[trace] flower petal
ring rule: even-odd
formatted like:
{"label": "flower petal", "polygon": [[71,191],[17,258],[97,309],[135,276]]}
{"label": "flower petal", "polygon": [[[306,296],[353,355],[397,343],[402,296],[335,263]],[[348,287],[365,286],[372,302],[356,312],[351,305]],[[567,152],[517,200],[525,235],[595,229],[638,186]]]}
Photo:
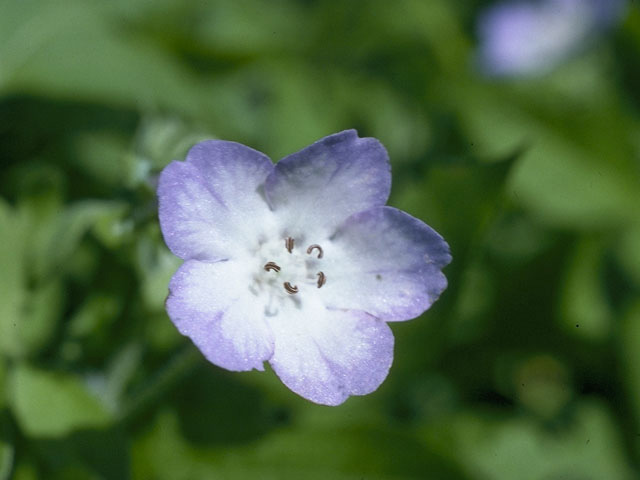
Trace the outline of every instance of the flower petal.
{"label": "flower petal", "polygon": [[351,395],[365,395],[377,389],[387,375],[393,359],[393,335],[387,324],[361,312],[349,312],[325,309],[318,301],[309,303],[305,300],[306,308],[298,309],[293,307],[270,322],[275,336],[275,350],[270,362],[274,370],[286,386],[296,393],[316,403],[328,405],[339,405]]}
{"label": "flower petal", "polygon": [[376,206],[384,205],[389,195],[391,179],[387,152],[379,141],[373,138],[358,138],[356,130],[347,130],[324,138],[298,152],[284,158],[277,163],[273,173],[266,179],[265,192],[272,207],[283,221],[288,234],[296,238],[303,236],[312,241],[319,241],[331,235],[337,226],[354,213]]}
{"label": "flower petal", "polygon": [[273,350],[273,334],[265,322],[263,306],[255,299],[248,289],[248,281],[251,264],[233,260],[211,263],[189,260],[180,267],[171,280],[169,287],[170,293],[166,303],[168,314],[180,332],[184,335],[189,336],[210,362],[227,369],[241,371],[254,369],[263,370],[263,362],[271,357]]}
{"label": "flower petal", "polygon": [[327,280],[323,287],[322,296],[327,306],[333,308],[362,310],[386,321],[400,321],[417,317],[429,308],[447,286],[446,278],[440,270],[451,261],[448,245],[440,235],[421,221],[399,210],[389,207],[378,207],[353,215],[340,227],[330,243],[325,246],[324,263]]}
{"label": "flower petal", "polygon": [[243,239],[255,239],[261,232],[260,227],[264,225],[273,217],[260,189],[273,167],[271,160],[263,154],[238,143],[213,140],[197,144],[189,152],[185,162],[174,161],[165,168],[160,175],[158,191],[160,224],[166,243],[174,254],[184,259],[192,258],[212,261],[232,257],[244,244]]}

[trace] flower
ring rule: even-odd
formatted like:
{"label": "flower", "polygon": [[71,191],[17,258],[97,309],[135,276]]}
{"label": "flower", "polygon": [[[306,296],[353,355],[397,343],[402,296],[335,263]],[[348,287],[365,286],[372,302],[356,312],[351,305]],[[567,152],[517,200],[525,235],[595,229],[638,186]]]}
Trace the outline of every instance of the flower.
{"label": "flower", "polygon": [[351,395],[364,395],[376,390],[388,373],[393,357],[393,335],[386,322],[413,319],[430,307],[448,284],[441,270],[451,259],[447,243],[431,227],[403,212],[385,205],[390,191],[391,175],[387,152],[377,139],[358,137],[354,129],[331,135],[273,164],[266,155],[238,143],[214,140],[198,143],[188,153],[186,161],[173,161],[161,172],[158,189],[160,226],[169,249],[185,261],[170,281],[166,309],[180,333],[189,337],[210,362],[232,371],[264,370],[263,362],[268,361],[283,383],[296,393],[318,404],[338,405]]}
{"label": "flower", "polygon": [[586,45],[596,34],[609,27],[621,18],[625,9],[625,0],[540,0],[536,2],[524,1],[498,4],[487,9],[479,18],[478,31],[480,44],[478,59],[484,72],[490,75],[504,76],[542,74],[547,73]]}

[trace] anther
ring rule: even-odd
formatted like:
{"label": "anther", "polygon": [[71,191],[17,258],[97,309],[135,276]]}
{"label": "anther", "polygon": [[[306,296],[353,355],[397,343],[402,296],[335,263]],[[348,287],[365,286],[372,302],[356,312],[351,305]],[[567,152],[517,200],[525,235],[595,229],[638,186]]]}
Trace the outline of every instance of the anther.
{"label": "anther", "polygon": [[287,237],[285,240],[285,247],[289,253],[293,253],[292,252],[294,245],[294,239],[291,237]]}
{"label": "anther", "polygon": [[326,278],[325,274],[321,271],[317,274],[318,276],[317,287],[320,288],[326,283]]}
{"label": "anther", "polygon": [[318,258],[319,259],[323,257],[323,250],[319,245],[315,244],[311,245],[307,248],[307,254],[311,254],[314,249],[317,249],[318,251],[317,259]]}
{"label": "anther", "polygon": [[264,269],[267,271],[269,271],[274,270],[274,271],[278,272],[282,269],[276,263],[272,262],[269,262],[264,265]]}
{"label": "anther", "polygon": [[293,286],[289,283],[291,282],[284,282],[284,287],[288,294],[295,294],[298,292],[298,288],[297,286]]}

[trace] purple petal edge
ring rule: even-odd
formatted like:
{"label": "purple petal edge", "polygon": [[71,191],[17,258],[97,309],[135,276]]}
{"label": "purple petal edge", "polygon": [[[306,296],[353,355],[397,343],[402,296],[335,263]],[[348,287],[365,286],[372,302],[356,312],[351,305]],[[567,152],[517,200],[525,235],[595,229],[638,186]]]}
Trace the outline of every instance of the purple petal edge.
{"label": "purple petal edge", "polygon": [[385,206],[370,209],[353,215],[341,225],[332,240],[343,254],[354,260],[348,265],[338,264],[334,267],[340,275],[324,287],[328,307],[361,310],[386,321],[402,321],[412,319],[422,314],[436,301],[447,286],[447,280],[441,270],[452,260],[448,245],[434,229],[415,217],[392,207]]}
{"label": "purple petal edge", "polygon": [[273,171],[267,178],[265,184],[265,194],[274,211],[282,215],[294,234],[297,226],[300,233],[321,230],[332,233],[338,225],[353,213],[386,203],[390,192],[391,176],[389,159],[385,148],[377,139],[369,137],[360,138],[355,130],[347,130],[323,138],[297,152],[285,157],[277,163]]}
{"label": "purple petal edge", "polygon": [[225,239],[231,235],[242,238],[252,219],[263,214],[269,208],[260,191],[266,178],[274,169],[273,163],[266,155],[237,143],[215,140],[200,142],[189,150],[186,161],[172,161],[160,174],[158,189],[159,215],[160,225],[166,244],[175,255],[184,259],[192,258],[211,261],[227,258],[232,254],[232,247]]}

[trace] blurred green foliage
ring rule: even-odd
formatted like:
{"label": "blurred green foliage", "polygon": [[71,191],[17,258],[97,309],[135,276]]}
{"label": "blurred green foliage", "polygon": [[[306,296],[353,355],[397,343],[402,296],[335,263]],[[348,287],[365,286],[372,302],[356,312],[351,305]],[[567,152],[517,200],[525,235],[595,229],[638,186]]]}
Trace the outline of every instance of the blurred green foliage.
{"label": "blurred green foliage", "polygon": [[[192,1],[0,0],[0,470],[0,479],[295,479],[626,480],[640,476],[640,52],[640,11],[632,5],[623,24],[545,77],[490,81],[473,72],[474,22],[485,1],[422,1],[248,0]],[[391,154],[394,176],[391,204],[427,221],[450,242],[454,260],[446,271],[451,286],[424,318],[392,326],[397,338],[395,361],[388,379],[377,392],[334,408],[315,406],[290,393],[271,373],[229,373],[208,364],[188,341],[177,333],[163,310],[168,281],[180,262],[164,247],[156,218],[155,185],[159,170],[201,139],[214,137],[243,142],[277,159],[325,135],[351,127],[382,140]]]}

